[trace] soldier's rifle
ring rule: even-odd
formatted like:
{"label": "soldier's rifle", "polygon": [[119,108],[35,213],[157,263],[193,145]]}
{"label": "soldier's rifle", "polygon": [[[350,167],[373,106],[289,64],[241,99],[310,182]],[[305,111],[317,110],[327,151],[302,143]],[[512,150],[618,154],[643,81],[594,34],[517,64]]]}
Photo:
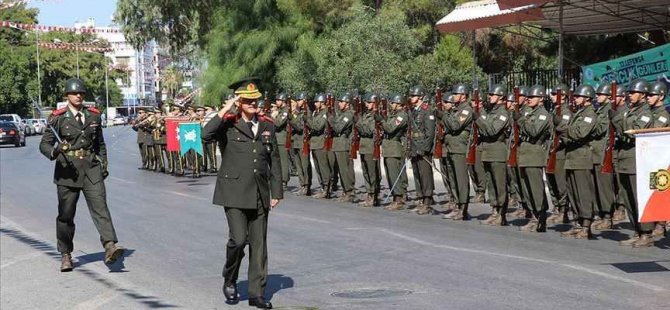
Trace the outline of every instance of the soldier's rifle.
{"label": "soldier's rifle", "polygon": [[307,119],[309,112],[308,105],[307,103],[308,99],[305,99],[303,105],[303,139],[302,155],[307,156],[309,156],[310,148],[310,131],[309,127],[307,123]]}
{"label": "soldier's rifle", "polygon": [[352,134],[352,138],[350,151],[350,155],[351,159],[357,159],[358,152],[360,147],[360,136],[358,128],[356,127],[356,123],[360,115],[361,106],[360,105],[360,98],[358,95],[353,98],[354,108],[354,115],[355,115],[354,119],[355,121],[353,125]]}
{"label": "soldier's rifle", "polygon": [[291,120],[293,117],[293,112],[290,94],[287,99],[288,105],[288,117],[286,129],[287,133],[286,143],[285,144],[285,148],[290,151],[292,147],[292,129]]}
{"label": "soldier's rifle", "polygon": [[264,104],[263,110],[266,116],[269,116],[271,112],[271,108],[270,110],[271,105],[269,99],[269,95],[268,91],[265,91],[264,94],[264,100],[265,106]]}
{"label": "soldier's rifle", "polygon": [[406,138],[405,149],[405,159],[409,159],[412,155],[411,148],[412,134],[413,136],[412,130],[413,132],[413,120],[412,111],[410,106],[411,105],[406,102],[402,103],[409,118],[408,123]]}
{"label": "soldier's rifle", "polygon": [[[513,131],[512,136],[512,140],[510,144],[510,152],[507,163],[511,167],[518,167],[518,149],[520,142],[520,129],[517,120],[514,120],[512,129]],[[513,90],[514,94],[514,112],[517,116],[519,114],[520,98],[520,90],[518,86],[515,86]]]}
{"label": "soldier's rifle", "polygon": [[[466,162],[469,165],[475,165],[476,161],[476,149],[479,142],[479,136],[477,123],[473,121],[471,135],[472,133],[470,144],[468,148]],[[475,105],[475,114],[479,116],[480,105],[479,94],[479,90],[475,88],[473,97]]]}
{"label": "soldier's rifle", "polygon": [[[610,174],[614,173],[613,158],[613,154],[616,135],[615,129],[613,124],[610,120],[609,126],[608,141],[606,148],[603,160],[601,167],[601,173],[605,173]],[[610,99],[611,101],[610,105],[615,112],[617,109],[616,99],[617,85],[614,80],[611,84],[611,95]]]}
{"label": "soldier's rifle", "polygon": [[332,127],[330,123],[330,118],[334,113],[334,97],[332,94],[328,94],[326,99],[327,115],[327,119],[325,131],[325,135],[324,150],[327,151],[331,151],[333,144],[333,131]]}
{"label": "soldier's rifle", "polygon": [[[375,121],[375,129],[373,141],[374,146],[373,147],[373,160],[379,160],[381,157],[382,130],[381,126],[381,122]],[[379,104],[379,99],[376,95],[374,99],[374,104],[373,113],[380,113]]]}
{"label": "soldier's rifle", "polygon": [[[546,167],[546,173],[551,174],[555,174],[557,156],[557,152],[560,145],[560,135],[559,131],[555,128],[553,135],[551,146],[548,157]],[[560,116],[562,115],[562,96],[563,94],[561,88],[556,91],[557,100],[556,105],[554,111],[555,115]]]}
{"label": "soldier's rifle", "polygon": [[[442,122],[438,122],[436,127],[435,140],[434,146],[435,144],[434,158],[442,158],[443,154],[443,143],[445,132]],[[441,88],[437,87],[435,92],[435,96],[436,108],[441,112],[443,112],[442,99],[442,93]]]}

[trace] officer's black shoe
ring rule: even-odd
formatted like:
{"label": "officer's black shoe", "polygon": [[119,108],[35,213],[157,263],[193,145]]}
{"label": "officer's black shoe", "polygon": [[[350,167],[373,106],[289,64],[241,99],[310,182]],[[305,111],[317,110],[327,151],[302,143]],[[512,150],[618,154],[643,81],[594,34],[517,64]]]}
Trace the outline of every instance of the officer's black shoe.
{"label": "officer's black shoe", "polygon": [[62,255],[60,271],[63,272],[69,272],[73,270],[73,265],[71,255],[70,253],[66,253],[62,254]]}
{"label": "officer's black shoe", "polygon": [[273,307],[271,302],[267,301],[261,296],[259,297],[250,297],[249,300],[249,306],[256,307],[262,309],[272,309]]}
{"label": "officer's black shoe", "polygon": [[224,283],[223,288],[223,293],[228,303],[235,303],[239,302],[239,296],[236,284],[230,283]]}
{"label": "officer's black shoe", "polygon": [[116,243],[112,241],[110,241],[105,244],[104,249],[105,247],[105,256],[104,260],[105,264],[110,265],[116,262],[116,260],[122,256],[124,252],[124,248],[120,246],[116,245]]}

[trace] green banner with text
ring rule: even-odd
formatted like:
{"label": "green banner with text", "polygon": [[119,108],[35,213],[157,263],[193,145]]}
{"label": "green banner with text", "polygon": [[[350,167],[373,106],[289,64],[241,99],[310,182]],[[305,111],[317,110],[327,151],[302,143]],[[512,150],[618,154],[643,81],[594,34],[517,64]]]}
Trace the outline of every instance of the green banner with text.
{"label": "green banner with text", "polygon": [[650,82],[657,81],[662,81],[670,85],[670,43],[661,46],[608,61],[587,65],[582,68],[583,76],[583,82],[596,87],[602,83],[610,83],[614,80],[620,85],[626,85],[632,80],[639,78],[643,78]]}

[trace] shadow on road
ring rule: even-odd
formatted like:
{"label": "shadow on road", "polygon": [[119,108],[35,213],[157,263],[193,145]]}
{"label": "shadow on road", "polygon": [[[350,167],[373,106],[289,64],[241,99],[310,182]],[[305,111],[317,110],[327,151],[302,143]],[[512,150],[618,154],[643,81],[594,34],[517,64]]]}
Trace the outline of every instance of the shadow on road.
{"label": "shadow on road", "polygon": [[[90,263],[96,262],[100,262],[104,261],[105,252],[91,253],[79,256],[76,257],[78,263],[75,263],[75,267],[83,266]],[[127,272],[125,269],[124,261],[126,257],[130,257],[135,251],[134,249],[125,249],[123,254],[114,264],[110,265],[105,265],[109,268],[110,272],[114,272],[119,273]]]}
{"label": "shadow on road", "polygon": [[[134,290],[130,289],[124,288],[95,272],[83,267],[83,263],[74,271],[85,275],[109,288],[117,291],[149,308],[173,308],[179,306],[166,303],[157,297],[149,295],[144,295]],[[60,262],[61,256],[56,247],[51,244],[41,240],[36,239],[17,230],[8,228],[0,228],[0,233],[4,234],[15,239],[20,242],[25,244],[53,258],[55,261]],[[77,258],[80,260],[86,260],[88,262],[102,261],[104,258],[104,252],[84,255]],[[113,268],[122,268],[123,264],[123,257],[113,265],[109,269],[114,272]],[[126,250],[125,256],[131,255],[134,250]],[[57,268],[56,263],[53,268]]]}
{"label": "shadow on road", "polygon": [[[272,274],[268,276],[265,296],[269,301],[274,295],[274,294],[283,289],[286,289],[294,287],[294,280],[290,277],[278,274]],[[249,297],[247,293],[248,289],[248,280],[238,282],[238,289],[240,296],[240,300],[248,300]]]}
{"label": "shadow on road", "polygon": [[666,272],[670,270],[663,266],[657,263],[662,262],[669,262],[667,261],[650,261],[646,262],[641,262],[619,263],[615,263],[609,264],[627,273],[634,273],[655,272]]}

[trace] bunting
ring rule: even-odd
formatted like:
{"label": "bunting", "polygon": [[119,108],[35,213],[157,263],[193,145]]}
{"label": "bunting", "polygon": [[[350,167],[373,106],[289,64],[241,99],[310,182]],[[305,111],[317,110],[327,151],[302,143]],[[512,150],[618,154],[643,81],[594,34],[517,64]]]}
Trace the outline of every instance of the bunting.
{"label": "bunting", "polygon": [[17,23],[9,21],[0,21],[0,27],[5,28],[16,28],[24,30],[47,32],[57,31],[62,32],[89,33],[119,33],[123,32],[118,28],[114,27],[81,27],[81,28],[61,26],[50,26],[34,24],[27,24]]}

